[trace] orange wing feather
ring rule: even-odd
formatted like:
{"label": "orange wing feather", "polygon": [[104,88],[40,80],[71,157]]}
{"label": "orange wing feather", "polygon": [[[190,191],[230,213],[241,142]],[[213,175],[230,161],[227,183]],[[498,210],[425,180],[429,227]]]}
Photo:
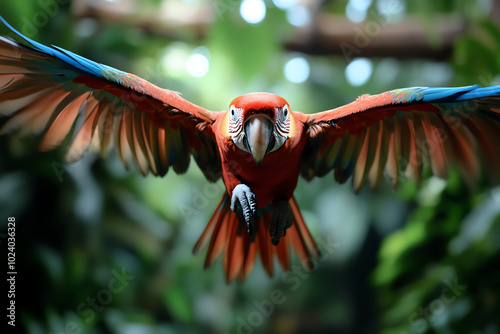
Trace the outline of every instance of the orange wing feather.
{"label": "orange wing feather", "polygon": [[500,142],[500,86],[484,87],[471,86],[454,88],[415,88],[392,91],[373,96],[365,95],[354,102],[336,109],[310,115],[300,115],[308,130],[309,137],[301,159],[301,175],[307,179],[326,174],[329,170],[335,170],[336,181],[342,182],[352,175],[353,187],[357,192],[367,179],[373,188],[377,187],[383,174],[389,179],[393,187],[404,178],[409,178],[416,182],[420,181],[422,170],[429,166],[438,177],[446,177],[450,166],[457,165],[465,179],[471,187],[479,178],[482,170],[486,169],[493,178],[500,179],[500,149],[492,143]]}
{"label": "orange wing feather", "polygon": [[171,165],[178,174],[186,171],[192,154],[209,181],[214,181],[219,178],[221,166],[215,139],[211,126],[219,115],[189,102],[173,92],[156,86],[138,77],[89,60],[56,47],[46,47],[19,34],[23,38],[36,47],[27,47],[0,36],[0,134],[20,129],[22,134],[45,132],[41,144],[42,151],[52,149],[60,145],[72,130],[73,138],[66,155],[66,161],[71,162],[78,160],[89,147],[105,155],[114,141],[121,159],[127,167],[132,159],[144,175],[150,171],[156,175],[164,176]]}

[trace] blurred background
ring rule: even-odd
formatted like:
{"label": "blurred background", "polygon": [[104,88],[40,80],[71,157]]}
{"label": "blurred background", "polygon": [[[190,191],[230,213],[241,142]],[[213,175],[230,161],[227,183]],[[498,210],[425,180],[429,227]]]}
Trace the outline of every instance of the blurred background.
{"label": "blurred background", "polygon": [[[479,333],[500,334],[500,189],[484,181],[470,192],[454,169],[448,182],[429,176],[418,187],[408,180],[393,192],[386,181],[376,194],[366,188],[354,196],[350,182],[339,186],[331,175],[308,182],[300,180],[295,195],[313,235],[324,253],[313,273],[302,272],[296,257],[291,274],[279,269],[269,279],[258,262],[247,282],[225,285],[221,261],[203,271],[204,253],[192,256],[192,247],[203,230],[223,192],[222,182],[211,188],[193,161],[186,175],[169,174],[162,179],[151,176],[143,178],[137,170],[126,171],[115,154],[104,160],[88,153],[82,161],[69,165],[63,163],[64,148],[47,153],[37,152],[38,138],[15,135],[0,137],[0,218],[5,236],[7,217],[16,217],[16,264],[18,273],[16,285],[17,326],[8,333],[109,333],[132,334],[165,333]],[[26,0],[0,2],[0,14],[22,33],[42,43],[58,45],[86,57],[138,75],[158,85],[182,93],[185,98],[213,110],[225,110],[234,97],[253,91],[271,91],[287,99],[293,110],[309,113],[328,109],[350,102],[363,93],[374,94],[399,87],[500,84],[500,2],[491,0],[458,1],[442,0],[214,0]],[[2,238],[2,261],[8,261]],[[2,25],[1,35],[9,34]]]}

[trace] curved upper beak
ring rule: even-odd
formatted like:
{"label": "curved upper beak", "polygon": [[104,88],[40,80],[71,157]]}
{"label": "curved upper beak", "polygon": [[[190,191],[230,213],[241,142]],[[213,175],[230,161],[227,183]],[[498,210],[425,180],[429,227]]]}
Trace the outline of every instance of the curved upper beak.
{"label": "curved upper beak", "polygon": [[258,166],[262,163],[264,156],[273,147],[270,147],[274,138],[273,133],[273,129],[274,127],[272,121],[268,117],[261,115],[255,115],[245,122],[245,128],[246,140],[245,144],[248,150],[252,155],[255,161]]}

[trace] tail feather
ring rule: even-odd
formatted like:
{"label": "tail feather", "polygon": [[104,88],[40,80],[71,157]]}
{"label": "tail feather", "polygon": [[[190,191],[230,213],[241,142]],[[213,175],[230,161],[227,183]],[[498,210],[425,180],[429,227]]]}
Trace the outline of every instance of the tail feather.
{"label": "tail feather", "polygon": [[[293,196],[289,202],[290,204],[295,223],[294,225],[297,229],[297,233],[301,241],[300,244],[303,244],[307,250],[307,256],[318,258],[321,256],[320,252],[306,225],[299,208]],[[292,243],[294,247],[299,245],[299,243]]]}
{"label": "tail feather", "polygon": [[[193,252],[195,254],[199,253],[207,244],[210,240],[209,248],[205,263],[205,267],[210,266],[215,260],[222,250],[224,245],[226,235],[227,224],[225,224],[226,216],[226,212],[229,207],[228,197],[224,196],[219,203],[213,215],[209,221],[204,231],[194,247]],[[224,225],[222,233],[221,233],[221,225]]]}
{"label": "tail feather", "polygon": [[259,211],[255,223],[253,235],[249,235],[246,230],[246,226],[242,214],[231,211],[229,205],[229,196],[226,192],[193,250],[196,255],[210,241],[206,257],[205,267],[211,266],[223,251],[223,268],[226,280],[229,283],[236,279],[244,282],[254,268],[257,252],[267,273],[272,277],[274,270],[274,253],[281,266],[286,270],[291,269],[290,244],[306,269],[312,269],[314,261],[307,261],[308,258],[316,258],[320,256],[318,248],[306,226],[296,202],[293,198],[289,201],[292,211],[294,223],[287,231],[285,236],[281,240],[278,246],[272,246],[269,234],[269,229],[272,213]]}
{"label": "tail feather", "polygon": [[226,241],[229,245],[225,248],[224,255],[223,267],[226,275],[226,281],[231,282],[237,277],[241,270],[245,256],[244,249],[244,235],[240,224],[237,215],[231,215],[229,221],[228,231]]}
{"label": "tail feather", "polygon": [[217,224],[212,235],[216,236],[211,239],[205,263],[205,268],[213,264],[218,256],[220,255],[226,245],[227,236],[230,217],[228,216],[223,216],[221,220]]}
{"label": "tail feather", "polygon": [[256,255],[257,247],[257,241],[255,238],[254,242],[251,242],[251,237],[248,233],[244,233],[245,237],[245,245],[246,247],[244,252],[245,256],[243,267],[238,278],[241,282],[247,279],[249,275],[252,271],[254,267]]}
{"label": "tail feather", "polygon": [[289,247],[289,238],[286,238],[286,237],[281,239],[279,244],[276,247],[276,253],[278,260],[278,261],[283,268],[283,269],[287,271],[290,269],[291,265]]}
{"label": "tail feather", "polygon": [[258,248],[261,260],[264,267],[269,276],[272,276],[274,272],[273,251],[271,242],[271,238],[268,232],[269,226],[270,226],[271,216],[270,214],[265,213],[259,222],[259,226],[256,226],[256,230],[258,234]]}
{"label": "tail feather", "polygon": [[200,250],[206,246],[210,239],[209,238],[212,234],[217,224],[219,224],[219,220],[226,197],[223,197],[219,203],[213,215],[209,221],[205,229],[195,245],[193,249],[193,254],[198,254]]}
{"label": "tail feather", "polygon": [[[291,228],[287,230],[287,236],[289,236],[291,244],[293,245],[294,250],[299,258],[300,259],[307,259],[310,255],[306,245],[305,244],[303,240],[299,234],[298,229],[294,226],[291,227]],[[312,269],[310,265],[311,261],[304,261],[303,265],[306,265],[307,269]]]}

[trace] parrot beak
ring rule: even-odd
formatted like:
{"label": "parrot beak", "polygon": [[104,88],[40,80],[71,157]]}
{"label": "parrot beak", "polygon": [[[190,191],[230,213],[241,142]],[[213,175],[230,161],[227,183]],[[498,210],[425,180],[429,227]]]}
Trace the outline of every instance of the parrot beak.
{"label": "parrot beak", "polygon": [[272,121],[266,116],[258,115],[253,116],[245,122],[245,145],[247,146],[247,150],[251,153],[257,165],[260,166],[263,160],[265,154],[273,148],[269,145],[274,143],[272,139],[274,139],[273,132],[274,127]]}

